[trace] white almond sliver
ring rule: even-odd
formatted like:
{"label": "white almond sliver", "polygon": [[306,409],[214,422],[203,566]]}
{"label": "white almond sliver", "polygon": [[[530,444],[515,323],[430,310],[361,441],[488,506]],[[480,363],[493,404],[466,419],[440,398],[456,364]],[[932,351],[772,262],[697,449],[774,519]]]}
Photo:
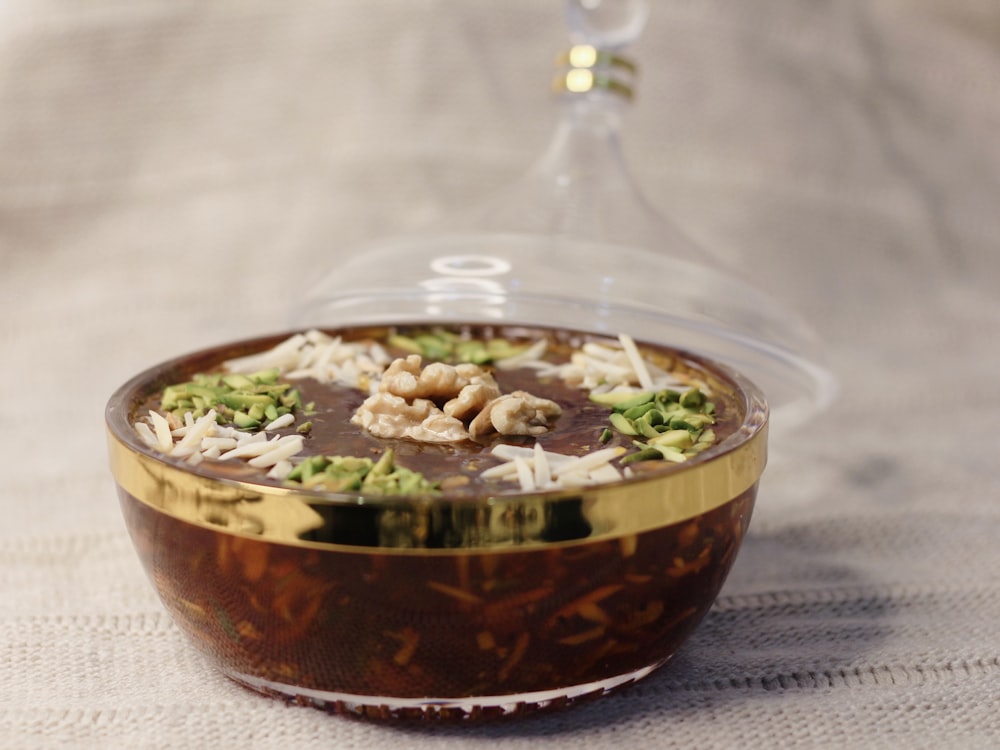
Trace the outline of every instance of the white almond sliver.
{"label": "white almond sliver", "polygon": [[496,360],[494,364],[497,369],[502,370],[508,370],[526,366],[538,362],[545,353],[547,346],[547,341],[543,338],[532,344],[529,348],[522,352],[509,357]]}
{"label": "white almond sliver", "polygon": [[510,461],[505,463],[496,465],[481,472],[480,476],[487,479],[496,478],[507,478],[516,476],[517,472],[517,467],[514,461]]}
{"label": "white almond sliver", "polygon": [[248,432],[240,432],[237,438],[237,442],[238,446],[241,446],[258,443],[266,443],[268,439],[267,433],[261,432],[250,433]]}
{"label": "white almond sliver", "polygon": [[637,378],[640,386],[645,389],[652,390],[654,386],[650,375],[644,360],[639,352],[633,339],[629,336],[625,334],[619,334],[619,340],[624,350],[628,356]]}
{"label": "white almond sliver", "polygon": [[582,487],[592,483],[589,476],[582,473],[573,473],[561,476],[556,480],[556,485],[560,487]]}
{"label": "white almond sliver", "polygon": [[312,328],[305,332],[304,336],[305,340],[313,344],[326,344],[335,341],[339,341],[339,336],[336,340],[332,338],[318,329]]}
{"label": "white almond sliver", "polygon": [[293,469],[293,464],[288,459],[283,459],[274,465],[267,474],[267,477],[278,480],[284,480]]}
{"label": "white almond sliver", "polygon": [[258,457],[267,453],[273,450],[274,446],[266,441],[247,441],[224,453],[220,456],[220,460],[228,460],[234,458]]}
{"label": "white almond sliver", "polygon": [[288,413],[277,418],[265,426],[264,430],[269,431],[279,429],[290,425],[294,423],[295,419],[294,414]]}
{"label": "white almond sliver", "polygon": [[204,458],[211,459],[218,459],[221,454],[221,449],[217,446],[213,445],[205,449],[202,450],[201,454]]}
{"label": "white almond sliver", "polygon": [[154,448],[158,447],[158,441],[156,436],[150,428],[148,424],[144,422],[137,422],[133,425],[141,440],[148,446],[146,447]]}
{"label": "white almond sliver", "polygon": [[203,438],[201,442],[201,449],[204,452],[213,448],[220,451],[225,450],[229,450],[237,446],[237,439],[230,437],[207,436]]}
{"label": "white almond sliver", "polygon": [[589,479],[595,482],[600,483],[611,482],[619,480],[623,477],[618,469],[610,464],[605,464],[589,471]]}
{"label": "white almond sliver", "polygon": [[178,442],[178,447],[189,448],[195,448],[212,432],[216,424],[216,411],[213,409],[195,421],[193,425],[186,429],[186,433],[182,439]]}
{"label": "white almond sliver", "polygon": [[588,472],[601,465],[609,462],[623,453],[625,449],[621,447],[613,447],[600,450],[578,458],[561,466],[555,467],[552,474],[557,477],[561,477],[571,473]]}
{"label": "white almond sliver", "polygon": [[619,352],[617,350],[592,342],[583,343],[581,350],[587,357],[605,361],[612,361]]}
{"label": "white almond sliver", "polygon": [[282,460],[290,458],[296,454],[303,448],[304,440],[301,435],[287,436],[293,439],[278,441],[272,450],[248,461],[249,465],[256,468],[263,468],[273,466]]}
{"label": "white almond sliver", "polygon": [[157,412],[151,410],[149,414],[157,440],[157,446],[161,451],[166,452],[172,448],[173,444],[173,440],[168,422],[164,417]]}
{"label": "white almond sliver", "polygon": [[536,487],[543,488],[551,482],[551,474],[549,464],[546,457],[545,452],[542,448],[541,444],[536,442],[534,448],[533,454],[534,480]]}
{"label": "white almond sliver", "polygon": [[519,457],[514,459],[514,463],[516,467],[517,475],[522,491],[531,491],[535,489],[534,476],[530,464],[523,458]]}
{"label": "white almond sliver", "polygon": [[501,443],[495,446],[492,450],[493,455],[508,461],[512,460],[516,457],[521,457],[525,458],[533,456],[533,449]]}

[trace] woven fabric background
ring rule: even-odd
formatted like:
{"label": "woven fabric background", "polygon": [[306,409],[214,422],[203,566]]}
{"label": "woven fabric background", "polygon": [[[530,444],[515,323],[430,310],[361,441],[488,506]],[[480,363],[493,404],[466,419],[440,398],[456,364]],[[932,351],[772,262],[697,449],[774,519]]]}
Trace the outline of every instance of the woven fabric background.
{"label": "woven fabric background", "polygon": [[637,99],[626,119],[625,153],[651,200],[699,242],[745,267],[752,280],[803,313],[821,333],[843,389],[834,408],[775,447],[749,537],[718,603],[675,661],[633,688],[568,712],[486,727],[415,729],[350,721],[263,699],[216,674],[187,644],[159,604],[128,542],[106,464],[102,409],[114,387],[154,362],[234,337],[285,328],[298,288],[363,242],[438,218],[516,176],[543,149],[556,117],[547,87],[554,55],[566,44],[561,2],[470,3],[459,0],[228,1],[8,0],[0,4],[0,725],[0,746],[16,748],[560,747],[753,747],[990,748],[1000,745],[1000,345],[1000,5],[992,0],[760,0],[753,3],[659,0],[635,55],[642,67]]}

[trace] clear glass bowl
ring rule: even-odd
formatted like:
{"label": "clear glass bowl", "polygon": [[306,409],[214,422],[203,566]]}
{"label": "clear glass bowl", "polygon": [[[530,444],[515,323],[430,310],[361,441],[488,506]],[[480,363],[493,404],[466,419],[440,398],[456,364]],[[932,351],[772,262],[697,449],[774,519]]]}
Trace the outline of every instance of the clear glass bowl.
{"label": "clear glass bowl", "polygon": [[[111,398],[106,411],[111,465],[125,521],[142,564],[172,617],[200,651],[227,676],[262,693],[336,712],[375,718],[466,719],[519,715],[599,695],[640,678],[669,660],[709,609],[733,564],[751,516],[767,449],[767,407],[759,390],[741,375],[703,358],[670,350],[730,405],[730,430],[711,448],[669,468],[605,484],[530,492],[384,497],[291,488],[276,481],[241,475],[208,460],[196,465],[152,450],[139,437],[133,423],[164,386],[212,369],[228,358],[266,349],[285,337],[274,336],[218,347],[160,364],[127,381]],[[512,338],[539,331],[502,327],[489,330]],[[371,327],[334,333],[383,335],[383,329]]]}

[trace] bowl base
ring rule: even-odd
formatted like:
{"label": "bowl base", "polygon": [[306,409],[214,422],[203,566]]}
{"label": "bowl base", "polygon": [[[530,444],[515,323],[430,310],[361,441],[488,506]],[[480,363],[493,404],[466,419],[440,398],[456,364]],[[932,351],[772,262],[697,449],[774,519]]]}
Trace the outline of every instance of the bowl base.
{"label": "bowl base", "polygon": [[627,673],[597,681],[550,690],[524,693],[450,698],[404,698],[360,695],[313,689],[286,684],[227,670],[226,676],[244,686],[271,697],[337,714],[369,719],[435,721],[468,721],[520,716],[561,708],[605,695],[645,677],[663,664],[659,663]]}

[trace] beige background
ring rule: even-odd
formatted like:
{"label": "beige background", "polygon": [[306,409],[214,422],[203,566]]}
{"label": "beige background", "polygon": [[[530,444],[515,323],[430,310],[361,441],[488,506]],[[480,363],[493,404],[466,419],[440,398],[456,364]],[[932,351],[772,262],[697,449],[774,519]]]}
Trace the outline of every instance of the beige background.
{"label": "beige background", "polygon": [[649,197],[697,240],[747,268],[755,281],[808,317],[824,338],[843,390],[836,408],[783,444],[767,473],[751,535],[717,606],[673,664],[632,689],[576,710],[523,723],[475,729],[403,729],[347,721],[261,699],[213,673],[168,621],[130,549],[105,465],[103,403],[118,384],[153,362],[234,336],[285,327],[298,282],[321,273],[367,239],[420,226],[516,176],[544,146],[556,115],[547,90],[552,58],[566,40],[557,0],[485,3],[438,0],[235,2],[8,0],[0,3],[0,454],[0,745],[12,747],[531,747],[840,747],[985,748],[1000,745],[1000,500],[997,438],[1000,312],[1000,6],[993,0],[758,0],[752,3],[657,0],[647,32],[633,51],[643,66],[638,98],[627,118],[625,151]]}

